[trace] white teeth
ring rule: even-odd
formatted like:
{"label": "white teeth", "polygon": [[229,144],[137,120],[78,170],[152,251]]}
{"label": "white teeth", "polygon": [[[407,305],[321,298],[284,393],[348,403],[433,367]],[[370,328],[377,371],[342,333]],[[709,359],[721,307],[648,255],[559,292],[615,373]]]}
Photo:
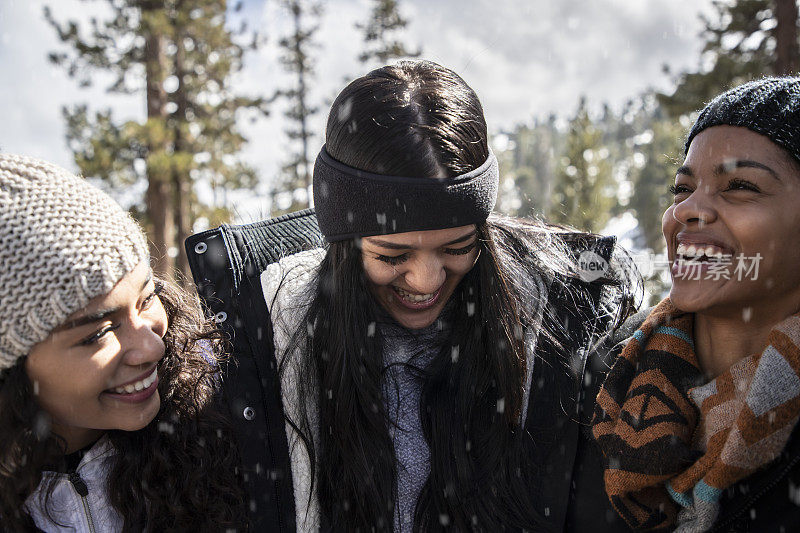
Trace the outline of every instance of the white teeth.
{"label": "white teeth", "polygon": [[725,257],[725,255],[722,249],[714,245],[687,245],[682,243],[677,246],[676,250],[676,254],[684,257],[685,258],[694,258],[698,259],[702,257],[705,257],[709,259],[721,259]]}
{"label": "white teeth", "polygon": [[413,294],[406,291],[398,287],[394,288],[403,299],[414,302],[421,302],[429,300],[435,295],[435,293],[423,294]]}
{"label": "white teeth", "polygon": [[152,373],[146,378],[137,382],[123,386],[114,388],[113,392],[120,394],[128,394],[146,389],[150,387],[155,381],[157,376],[157,369],[154,369]]}

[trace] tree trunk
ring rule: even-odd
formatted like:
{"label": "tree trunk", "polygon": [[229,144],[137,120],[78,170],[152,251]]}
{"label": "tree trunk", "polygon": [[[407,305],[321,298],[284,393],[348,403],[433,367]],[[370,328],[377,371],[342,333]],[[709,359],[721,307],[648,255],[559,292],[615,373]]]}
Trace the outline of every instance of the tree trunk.
{"label": "tree trunk", "polygon": [[[149,164],[147,169],[148,185],[145,197],[148,217],[152,226],[150,235],[151,255],[154,261],[154,269],[158,275],[172,278],[173,270],[173,261],[169,254],[171,248],[175,242],[175,232],[171,185],[169,178],[162,168],[153,168]],[[163,83],[166,77],[167,65],[164,37],[155,33],[152,24],[145,44],[146,95],[148,120],[155,119],[164,122],[167,114],[166,110],[167,96]],[[162,140],[157,144],[150,138],[148,149],[149,154],[166,153],[166,140]]]}
{"label": "tree trunk", "polygon": [[[183,137],[185,130],[181,127],[187,123],[187,102],[184,78],[186,74],[184,70],[185,52],[183,34],[178,22],[174,24],[176,33],[174,41],[176,48],[174,62],[174,72],[178,80],[178,87],[174,95],[174,99],[177,106],[175,116],[173,132],[174,136],[174,152],[178,157],[179,165],[172,165],[172,174],[174,190],[175,223],[177,230],[177,243],[178,251],[176,266],[179,272],[184,276],[182,281],[189,282],[192,278],[188,258],[184,248],[184,243],[191,233],[191,219],[189,205],[191,190],[191,185],[188,173],[189,169],[184,163],[183,155],[188,149]],[[182,8],[182,3],[178,2],[176,11],[180,12]]]}
{"label": "tree trunk", "polygon": [[[307,128],[308,112],[306,104],[307,90],[305,81],[306,71],[306,60],[303,52],[301,49],[301,41],[300,37],[302,34],[300,6],[298,2],[293,9],[296,36],[295,43],[295,56],[297,63],[298,87],[298,105],[302,151],[301,155],[303,168],[302,179],[304,188],[308,193],[311,183],[308,152],[308,140],[310,135]],[[302,207],[308,207],[309,204],[308,199]]]}
{"label": "tree trunk", "polygon": [[774,8],[777,25],[775,30],[776,48],[775,75],[787,75],[797,73],[798,67],[798,8],[795,0],[775,0]]}

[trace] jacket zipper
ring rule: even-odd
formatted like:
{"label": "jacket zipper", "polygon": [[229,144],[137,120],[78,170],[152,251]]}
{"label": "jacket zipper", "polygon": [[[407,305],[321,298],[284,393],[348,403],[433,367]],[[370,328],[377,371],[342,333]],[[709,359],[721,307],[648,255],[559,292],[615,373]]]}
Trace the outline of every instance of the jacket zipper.
{"label": "jacket zipper", "polygon": [[80,497],[82,502],[83,508],[90,533],[96,533],[96,531],[93,519],[87,498],[88,494],[88,487],[77,472],[73,472],[69,474],[69,480]]}
{"label": "jacket zipper", "polygon": [[800,455],[794,457],[784,470],[765,487],[754,496],[736,512],[728,517],[725,521],[719,524],[711,530],[713,532],[720,531],[742,515],[747,510],[758,500],[775,487],[792,469],[800,460]]}

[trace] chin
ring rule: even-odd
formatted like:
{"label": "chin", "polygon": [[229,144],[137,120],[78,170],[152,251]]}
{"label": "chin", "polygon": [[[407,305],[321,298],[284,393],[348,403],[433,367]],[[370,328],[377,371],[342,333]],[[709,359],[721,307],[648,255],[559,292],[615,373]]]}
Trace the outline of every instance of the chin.
{"label": "chin", "polygon": [[677,289],[674,286],[670,292],[669,297],[675,307],[682,311],[691,313],[701,311],[709,305],[709,298],[704,298],[697,294],[691,294],[695,291],[689,291]]}
{"label": "chin", "polygon": [[433,324],[438,317],[441,309],[435,311],[422,313],[418,316],[411,316],[407,314],[399,315],[393,313],[393,318],[402,326],[408,329],[412,329],[412,330],[425,328]]}
{"label": "chin", "polygon": [[146,409],[139,415],[131,415],[130,419],[122,425],[118,429],[131,432],[143,429],[151,423],[157,417],[160,407],[160,402],[159,393],[157,392],[150,398],[153,400],[152,405],[148,405]]}
{"label": "chin", "polygon": [[689,280],[673,278],[669,298],[676,307],[685,312],[697,312],[720,305],[732,305],[738,294],[736,282],[728,280]]}
{"label": "chin", "polygon": [[763,305],[765,299],[750,291],[724,291],[719,287],[710,287],[706,290],[696,290],[700,287],[679,287],[673,286],[669,296],[675,307],[684,312],[718,316],[739,317],[748,308]]}

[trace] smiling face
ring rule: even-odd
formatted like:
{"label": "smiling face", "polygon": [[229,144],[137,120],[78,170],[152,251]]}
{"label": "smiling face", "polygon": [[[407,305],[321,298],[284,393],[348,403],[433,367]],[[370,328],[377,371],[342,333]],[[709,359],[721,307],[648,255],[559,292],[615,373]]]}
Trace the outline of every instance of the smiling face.
{"label": "smiling face", "polygon": [[52,431],[67,441],[67,453],[94,442],[105,430],[116,429],[134,431],[143,428],[154,418],[159,409],[157,364],[166,352],[163,340],[167,327],[167,315],[158,297],[148,264],[142,263],[120,280],[109,293],[95,298],[83,309],[70,316],[64,324],[35,346],[27,357],[26,368],[38,403],[52,418]]}
{"label": "smiling face", "polygon": [[475,265],[478,255],[478,244],[475,225],[447,229],[402,233],[363,238],[361,242],[363,266],[372,295],[387,312],[401,325],[410,329],[420,329],[428,326],[436,320],[462,278]]}
{"label": "smiling face", "polygon": [[[664,213],[662,224],[672,270],[673,284],[670,296],[675,305],[684,311],[726,315],[776,322],[797,311],[800,306],[800,248],[797,244],[800,236],[800,168],[781,148],[766,137],[741,127],[715,126],[703,131],[692,141],[685,160],[676,177],[674,203]],[[735,271],[741,258],[745,269],[758,264],[758,272],[742,270],[742,277]],[[727,262],[730,280],[714,274]],[[692,258],[696,265],[679,267],[683,258]]]}

